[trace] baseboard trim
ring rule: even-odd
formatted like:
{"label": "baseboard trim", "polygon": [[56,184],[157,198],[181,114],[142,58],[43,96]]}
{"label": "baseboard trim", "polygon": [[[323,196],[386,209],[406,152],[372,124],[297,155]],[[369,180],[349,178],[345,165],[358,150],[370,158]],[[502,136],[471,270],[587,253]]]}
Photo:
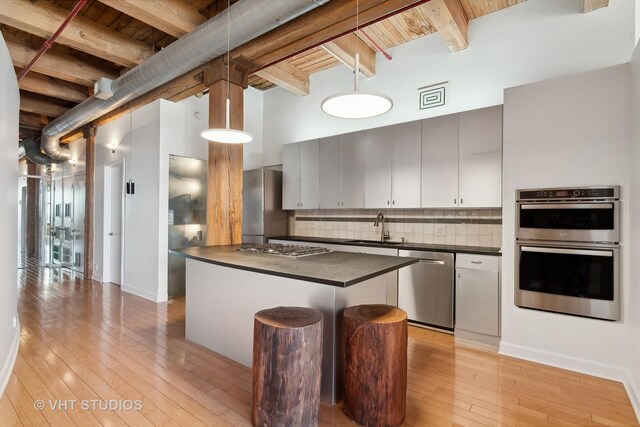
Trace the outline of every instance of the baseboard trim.
{"label": "baseboard trim", "polygon": [[639,422],[640,422],[640,387],[636,382],[630,370],[627,370],[627,379],[623,382],[631,403]]}
{"label": "baseboard trim", "polygon": [[158,295],[155,293],[144,290],[142,290],[128,286],[123,284],[120,289],[124,292],[132,294],[154,302],[158,302]]}
{"label": "baseboard trim", "polygon": [[0,370],[0,396],[3,395],[7,385],[13,372],[13,368],[17,357],[19,347],[20,339],[20,323],[18,318],[17,325],[14,329],[14,335],[13,340],[6,359],[4,364]]}
{"label": "baseboard trim", "polygon": [[618,366],[601,363],[556,353],[539,350],[502,341],[500,345],[499,354],[513,357],[572,371],[624,383],[626,382],[628,377],[626,369]]}

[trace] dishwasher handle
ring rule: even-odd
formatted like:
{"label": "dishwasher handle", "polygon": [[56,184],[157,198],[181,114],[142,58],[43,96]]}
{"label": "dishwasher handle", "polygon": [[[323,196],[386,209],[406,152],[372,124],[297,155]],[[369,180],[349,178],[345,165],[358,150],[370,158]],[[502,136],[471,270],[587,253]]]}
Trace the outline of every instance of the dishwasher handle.
{"label": "dishwasher handle", "polygon": [[426,259],[419,259],[419,262],[422,263],[433,264],[442,265],[446,264],[444,260]]}

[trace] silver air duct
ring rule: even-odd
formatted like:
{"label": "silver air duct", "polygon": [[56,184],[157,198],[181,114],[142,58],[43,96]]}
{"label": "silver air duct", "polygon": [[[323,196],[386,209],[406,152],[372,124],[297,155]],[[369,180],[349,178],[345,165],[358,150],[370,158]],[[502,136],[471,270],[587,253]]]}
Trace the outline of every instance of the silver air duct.
{"label": "silver air duct", "polygon": [[230,49],[234,49],[263,34],[329,1],[324,0],[242,0],[232,6],[173,43],[141,64],[116,79],[111,86],[112,97],[107,99],[89,98],[53,121],[43,129],[41,144],[43,151],[51,158],[62,161],[70,160],[69,148],[60,146],[60,138],[67,133],[84,125],[173,79],[226,53],[227,49],[227,14],[232,13],[229,28]]}
{"label": "silver air duct", "polygon": [[37,164],[42,165],[58,164],[68,160],[62,158],[58,159],[54,159],[41,152],[41,147],[37,140],[31,139],[25,139],[19,143],[19,161],[26,157],[32,162]]}

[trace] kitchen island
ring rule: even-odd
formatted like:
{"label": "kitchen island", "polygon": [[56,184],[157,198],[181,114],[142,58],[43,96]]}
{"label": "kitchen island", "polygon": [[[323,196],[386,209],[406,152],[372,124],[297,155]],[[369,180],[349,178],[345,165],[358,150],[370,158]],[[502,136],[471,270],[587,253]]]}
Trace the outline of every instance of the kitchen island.
{"label": "kitchen island", "polygon": [[418,259],[342,252],[331,252],[295,258],[259,253],[240,252],[240,245],[187,248],[173,252],[186,257],[186,338],[209,349],[249,367],[252,362],[253,328],[254,314],[263,309],[279,306],[304,306],[319,309],[324,315],[323,351],[321,399],[332,405],[341,397],[343,380],[342,312],[346,307],[362,304],[377,304],[395,301],[396,289],[388,289],[386,274],[395,274],[398,269],[416,263]]}

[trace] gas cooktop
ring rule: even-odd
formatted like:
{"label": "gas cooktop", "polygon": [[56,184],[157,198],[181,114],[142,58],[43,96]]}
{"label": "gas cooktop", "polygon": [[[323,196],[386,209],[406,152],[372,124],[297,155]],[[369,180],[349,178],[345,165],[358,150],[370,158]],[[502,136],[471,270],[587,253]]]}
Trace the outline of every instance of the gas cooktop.
{"label": "gas cooktop", "polygon": [[243,244],[237,251],[283,256],[290,257],[299,257],[315,255],[332,252],[330,249],[317,247],[277,244]]}

